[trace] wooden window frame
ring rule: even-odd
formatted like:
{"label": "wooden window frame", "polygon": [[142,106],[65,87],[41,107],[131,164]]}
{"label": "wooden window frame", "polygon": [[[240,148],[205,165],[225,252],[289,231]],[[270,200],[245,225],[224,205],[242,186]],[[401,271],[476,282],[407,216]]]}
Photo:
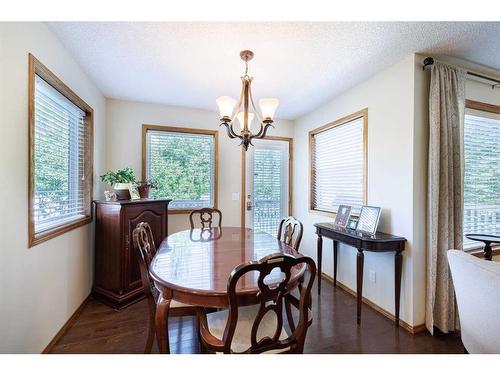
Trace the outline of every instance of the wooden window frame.
{"label": "wooden window frame", "polygon": [[[294,145],[293,138],[289,137],[275,136],[267,136],[263,139],[265,140],[284,141],[288,142],[289,152],[289,157],[288,200],[288,208],[289,216],[293,216],[293,172],[294,168],[293,163],[293,151]],[[243,229],[246,224],[246,152],[242,146],[241,151],[241,159],[242,167],[241,182],[240,225]]]}
{"label": "wooden window frame", "polygon": [[[29,94],[28,101],[29,141],[28,196],[28,222],[29,240],[28,247],[32,247],[46,241],[61,235],[69,231],[88,224],[92,222],[93,178],[93,109],[44,65],[30,53],[29,55],[29,73],[28,77],[29,85],[28,90]],[[85,112],[86,118],[86,125],[88,128],[88,158],[90,167],[89,176],[89,206],[88,210],[89,214],[82,218],[64,223],[58,226],[39,233],[35,233],[35,227],[33,207],[35,188],[35,183],[34,178],[35,172],[34,157],[35,151],[34,147],[35,137],[35,78],[36,74],[75,105]]]}
{"label": "wooden window frame", "polygon": [[[367,191],[368,153],[368,108],[363,109],[358,111],[317,128],[309,131],[309,151],[308,155],[309,161],[309,171],[308,175],[309,179],[309,203],[308,205],[310,213],[313,213],[333,217],[338,212],[334,211],[330,211],[320,210],[313,207],[313,175],[314,169],[312,164],[313,142],[314,136],[318,134],[357,119],[362,118],[363,120],[363,204],[367,205]],[[353,214],[354,217],[359,215]]]}
{"label": "wooden window frame", "polygon": [[487,112],[498,114],[500,114],[500,106],[488,103],[470,100],[467,99],[465,102],[465,107],[469,109],[477,110]]}
{"label": "wooden window frame", "polygon": [[[142,180],[146,180],[146,171],[147,167],[146,162],[146,153],[147,131],[150,130],[180,133],[195,134],[212,135],[214,138],[214,149],[215,147],[214,160],[214,208],[218,208],[218,166],[219,162],[218,145],[218,131],[214,130],[190,128],[169,126],[146,124],[142,124],[142,170],[141,172]],[[169,214],[190,214],[193,209],[168,209]]]}
{"label": "wooden window frame", "polygon": [[[466,99],[465,104],[465,108],[475,110],[497,114],[500,114],[500,106],[498,105],[477,101]],[[484,244],[478,242],[477,246],[469,248],[465,251],[480,258],[484,258],[484,253],[482,249],[484,248]],[[500,255],[500,245],[492,245],[492,256]],[[464,169],[465,171],[465,164]]]}

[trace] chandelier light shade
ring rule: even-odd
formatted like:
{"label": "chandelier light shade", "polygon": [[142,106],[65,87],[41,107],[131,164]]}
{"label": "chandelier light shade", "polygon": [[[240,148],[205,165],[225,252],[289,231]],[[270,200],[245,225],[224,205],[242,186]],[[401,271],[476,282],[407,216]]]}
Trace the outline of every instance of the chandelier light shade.
{"label": "chandelier light shade", "polygon": [[[242,112],[240,111],[237,116],[238,121],[240,125],[241,130],[244,130],[245,123],[244,120],[244,116],[245,116],[244,112]],[[248,126],[249,130],[251,128],[251,124],[255,116],[254,113],[250,113],[252,112],[248,113]]]}
{"label": "chandelier light shade", "polygon": [[233,113],[235,107],[237,103],[237,100],[232,98],[228,96],[220,96],[216,101],[217,104],[219,108],[221,118],[227,117],[231,117]]}
{"label": "chandelier light shade", "polygon": [[[265,138],[268,128],[273,126],[273,119],[279,103],[278,99],[274,98],[261,98],[258,103],[261,111],[261,117],[255,106],[251,88],[253,77],[248,76],[248,62],[254,57],[253,51],[245,50],[240,53],[241,58],[245,63],[245,74],[241,77],[242,83],[242,90],[238,101],[228,96],[222,96],[216,99],[221,118],[221,122],[220,126],[225,125],[229,138],[239,138],[244,149],[248,151],[248,146],[252,144],[252,139],[257,138]],[[250,131],[251,122],[256,118],[259,124],[258,132],[254,133]],[[238,119],[241,129],[238,133],[233,129],[234,119]]]}
{"label": "chandelier light shade", "polygon": [[259,105],[261,109],[262,113],[262,117],[265,119],[273,119],[276,110],[279,104],[279,103],[278,99],[274,98],[264,98],[259,100]]}

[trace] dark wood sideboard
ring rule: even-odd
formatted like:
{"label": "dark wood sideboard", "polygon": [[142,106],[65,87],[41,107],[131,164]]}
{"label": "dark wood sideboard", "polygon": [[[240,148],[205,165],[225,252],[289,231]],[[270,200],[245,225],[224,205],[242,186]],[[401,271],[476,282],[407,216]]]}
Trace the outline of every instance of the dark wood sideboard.
{"label": "dark wood sideboard", "polygon": [[142,286],[139,267],[132,241],[132,232],[138,223],[147,222],[152,228],[155,244],[159,245],[168,234],[168,206],[170,199],[141,199],[139,200],[100,201],[95,201],[95,252],[94,281],[92,292],[96,298],[117,309],[123,308],[143,298]]}

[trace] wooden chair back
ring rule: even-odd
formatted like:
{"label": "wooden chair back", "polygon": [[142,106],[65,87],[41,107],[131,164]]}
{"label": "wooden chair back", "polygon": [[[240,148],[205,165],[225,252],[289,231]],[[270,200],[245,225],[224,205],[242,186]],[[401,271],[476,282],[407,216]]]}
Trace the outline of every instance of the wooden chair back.
{"label": "wooden chair back", "polygon": [[139,264],[141,279],[144,291],[148,299],[151,298],[156,298],[156,289],[149,273],[149,268],[152,260],[155,255],[157,250],[154,242],[153,235],[150,225],[146,222],[140,222],[133,231],[133,241],[136,254]]}
{"label": "wooden chair back", "polygon": [[303,234],[303,224],[298,220],[292,216],[290,216],[282,219],[279,226],[277,238],[293,248],[298,252]]}
{"label": "wooden chair back", "polygon": [[[311,303],[311,291],[316,273],[316,265],[312,259],[304,256],[296,257],[286,254],[279,253],[269,255],[256,262],[250,262],[236,267],[232,272],[228,281],[229,313],[227,323],[223,334],[224,352],[231,353],[231,342],[235,332],[238,321],[238,311],[239,307],[238,296],[236,292],[236,285],[240,279],[250,272],[257,272],[259,289],[258,298],[259,308],[251,329],[250,338],[251,345],[244,353],[254,354],[275,350],[285,349],[284,352],[291,353],[302,353],[307,330],[312,322]],[[276,328],[272,337],[268,336],[258,339],[257,334],[259,330],[259,326],[266,314],[276,314],[277,321]],[[299,300],[290,293],[292,269],[299,270],[304,269],[303,280],[308,276],[307,280],[300,289]],[[286,339],[280,339],[283,327],[283,308],[286,304],[288,322],[292,332]],[[289,303],[296,307],[299,313],[299,318],[297,326],[291,320],[293,315],[289,313]],[[281,277],[270,273],[276,268],[280,271]],[[266,280],[269,276],[271,280]]]}
{"label": "wooden chair back", "polygon": [[221,227],[222,219],[222,212],[215,208],[200,208],[202,209],[195,210],[190,213],[190,219],[191,229],[195,229],[194,216],[196,216],[200,219],[201,229],[213,228],[212,224],[214,220],[214,214],[218,214],[218,223],[215,227]]}

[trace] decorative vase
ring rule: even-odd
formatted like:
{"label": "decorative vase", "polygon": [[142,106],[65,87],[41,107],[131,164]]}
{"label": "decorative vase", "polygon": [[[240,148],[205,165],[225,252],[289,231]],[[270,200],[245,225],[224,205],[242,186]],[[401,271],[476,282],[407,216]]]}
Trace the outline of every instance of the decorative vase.
{"label": "decorative vase", "polygon": [[145,185],[137,186],[137,189],[139,193],[140,199],[149,198],[149,195],[151,186],[152,185],[149,184]]}
{"label": "decorative vase", "polygon": [[127,200],[131,199],[129,188],[129,184],[127,183],[116,183],[113,187],[117,200]]}

